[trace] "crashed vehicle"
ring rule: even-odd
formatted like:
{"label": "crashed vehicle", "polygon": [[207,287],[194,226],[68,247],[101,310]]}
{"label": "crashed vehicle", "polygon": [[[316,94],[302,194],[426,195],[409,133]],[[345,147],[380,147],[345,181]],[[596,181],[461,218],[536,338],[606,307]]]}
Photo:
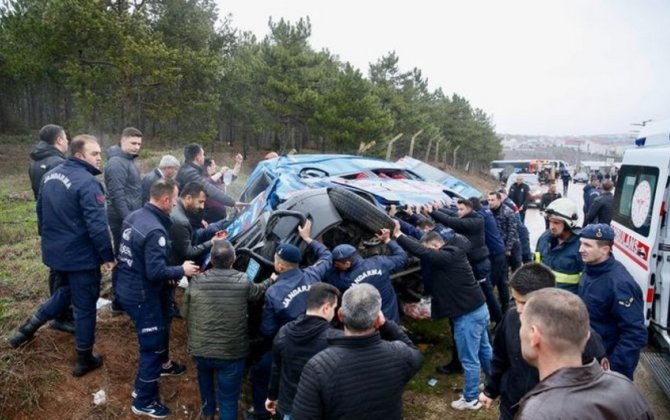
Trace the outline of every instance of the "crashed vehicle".
{"label": "crashed vehicle", "polygon": [[482,197],[483,195],[480,191],[458,178],[422,161],[409,156],[405,156],[398,160],[397,164],[414,172],[427,180],[437,182],[445,186],[463,198]]}
{"label": "crashed vehicle", "polygon": [[[342,155],[288,155],[260,162],[249,177],[239,200],[250,203],[248,208],[227,227],[228,236],[239,254],[234,268],[246,272],[250,279],[257,282],[267,278],[273,271],[273,257],[278,243],[292,243],[304,251],[307,247],[298,235],[297,227],[309,218],[312,222],[312,235],[331,249],[340,244],[346,243],[354,245],[362,257],[390,254],[387,247],[374,236],[382,228],[393,229],[394,224],[386,211],[390,205],[421,205],[437,200],[451,205],[459,195],[438,183],[427,181],[417,174],[395,163],[366,157]],[[393,273],[392,278],[401,301],[415,302],[421,299],[422,291],[418,260],[414,259],[402,272]],[[302,266],[314,263],[314,256],[309,252],[303,257]]]}

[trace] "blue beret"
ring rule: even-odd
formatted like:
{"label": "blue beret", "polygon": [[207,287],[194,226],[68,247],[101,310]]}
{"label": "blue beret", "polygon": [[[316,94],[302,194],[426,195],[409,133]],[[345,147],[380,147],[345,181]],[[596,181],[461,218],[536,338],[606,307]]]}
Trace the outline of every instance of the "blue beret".
{"label": "blue beret", "polygon": [[301,261],[301,253],[298,247],[290,244],[280,244],[277,248],[276,254],[283,260],[287,262],[296,264]]}
{"label": "blue beret", "polygon": [[608,241],[613,241],[615,237],[614,231],[609,225],[600,223],[602,224],[590,224],[583,228],[581,231],[580,237],[583,238]]}
{"label": "blue beret", "polygon": [[356,254],[356,248],[351,245],[347,244],[342,244],[334,248],[332,254],[332,259],[336,261],[341,260],[349,259]]}

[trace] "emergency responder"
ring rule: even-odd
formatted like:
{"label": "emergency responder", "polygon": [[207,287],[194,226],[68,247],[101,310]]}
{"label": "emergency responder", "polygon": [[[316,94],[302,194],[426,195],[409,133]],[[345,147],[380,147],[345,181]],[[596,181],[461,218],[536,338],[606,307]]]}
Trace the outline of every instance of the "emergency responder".
{"label": "emergency responder", "polygon": [[333,267],[327,271],[324,280],[338,288],[341,292],[345,292],[352,284],[367,283],[373,285],[380,293],[382,300],[382,312],[385,318],[400,324],[400,317],[397,297],[390,278],[391,273],[405,266],[407,259],[407,254],[395,241],[390,239],[390,230],[383,229],[377,236],[380,241],[386,244],[391,253],[391,256],[381,255],[365,258],[361,257],[354,246],[347,244],[342,244],[335,247],[332,253]]}
{"label": "emergency responder", "polygon": [[100,265],[110,272],[116,264],[109,232],[103,187],[95,177],[101,173],[99,169],[102,161],[100,145],[95,137],[88,135],[78,135],[70,142],[70,157],[62,164],[45,174],[42,179],[37,206],[38,230],[41,236],[42,259],[45,265],[57,272],[61,279],[61,285],[51,297],[23,324],[9,341],[10,345],[17,347],[29,341],[40,326],[60,315],[72,302],[75,318],[75,340],[77,359],[72,375],[78,377],[102,366],[102,357],[92,352],[95,340],[96,312],[96,303],[99,296],[101,279]]}
{"label": "emergency responder", "polygon": [[633,375],[638,362],[641,350],[647,342],[647,333],[644,316],[644,305],[641,289],[626,269],[611,253],[615,233],[608,224],[590,224],[581,231],[581,245],[579,249],[581,257],[586,265],[579,287],[579,295],[585,303],[589,313],[590,323],[593,329],[601,335],[609,360],[611,369],[620,373],[633,380]]}
{"label": "emergency responder", "polygon": [[150,189],[150,201],[141,208],[133,212],[124,220],[121,230],[118,258],[117,295],[120,306],[133,320],[138,337],[140,357],[138,371],[134,385],[132,411],[136,414],[160,418],[170,414],[170,410],[160,402],[158,387],[159,376],[174,375],[176,370],[184,371],[183,367],[174,363],[162,364],[163,355],[166,351],[166,312],[161,304],[161,294],[168,284],[176,284],[184,275],[191,276],[196,274],[198,267],[191,261],[186,261],[180,266],[168,266],[170,213],[177,200],[178,189],[175,181],[163,178],[155,182]]}
{"label": "emergency responder", "polygon": [[577,205],[571,200],[567,198],[561,198],[552,202],[545,210],[545,215],[549,220],[549,229],[542,234],[538,240],[535,253],[535,262],[539,262],[551,269],[556,278],[556,287],[577,293],[580,276],[584,266],[579,253],[579,229],[577,225],[578,217]]}

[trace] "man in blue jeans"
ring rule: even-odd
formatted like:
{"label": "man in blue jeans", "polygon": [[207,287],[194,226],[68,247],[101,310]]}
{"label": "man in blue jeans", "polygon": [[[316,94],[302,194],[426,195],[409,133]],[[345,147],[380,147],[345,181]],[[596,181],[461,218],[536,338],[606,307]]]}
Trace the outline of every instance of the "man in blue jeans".
{"label": "man in blue jeans", "polygon": [[175,283],[185,275],[192,276],[196,274],[198,268],[192,261],[186,261],[180,266],[168,266],[170,213],[176,202],[178,190],[175,180],[162,179],[155,182],[150,190],[150,201],[141,208],[130,214],[124,221],[121,229],[118,259],[117,297],[122,309],[126,311],[134,323],[138,337],[140,356],[133,397],[132,412],[138,415],[145,415],[155,418],[163,418],[170,414],[170,409],[161,403],[158,388],[158,378],[167,374],[172,374],[172,368],[162,368],[163,355],[166,351],[166,312],[161,305],[161,292],[168,284]]}
{"label": "man in blue jeans", "polygon": [[454,323],[454,335],[459,357],[465,373],[464,394],[457,400],[451,403],[452,408],[459,410],[479,410],[482,406],[478,400],[480,369],[488,375],[491,369],[492,349],[490,345],[487,330],[490,320],[483,293],[475,278],[465,252],[460,248],[445,244],[441,236],[436,232],[429,232],[419,242],[401,232],[397,221],[393,234],[402,248],[421,259],[421,264],[429,265],[433,278],[438,279],[433,286],[432,302],[433,306],[431,316],[436,319],[443,317],[451,318]]}
{"label": "man in blue jeans", "polygon": [[10,345],[17,347],[31,340],[38,328],[49,320],[57,318],[72,302],[75,319],[75,341],[77,356],[76,365],[72,372],[73,376],[78,377],[102,366],[102,356],[93,353],[96,319],[96,302],[99,296],[101,276],[100,265],[111,271],[115,265],[105,206],[105,198],[102,186],[95,176],[100,174],[101,150],[96,138],[89,135],[81,135],[74,138],[70,144],[70,157],[61,165],[46,173],[42,179],[37,205],[38,229],[40,233],[43,262],[61,278],[61,284],[48,301],[43,304],[34,315],[23,324],[9,341]]}

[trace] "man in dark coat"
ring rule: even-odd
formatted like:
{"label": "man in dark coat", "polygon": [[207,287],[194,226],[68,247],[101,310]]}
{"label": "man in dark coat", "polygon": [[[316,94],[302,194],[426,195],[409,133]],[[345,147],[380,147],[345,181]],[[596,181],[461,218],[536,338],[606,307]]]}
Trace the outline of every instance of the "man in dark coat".
{"label": "man in dark coat", "polygon": [[384,318],[381,308],[381,297],[376,288],[368,284],[355,284],[345,292],[342,299],[342,306],[338,314],[344,325],[344,336],[328,338],[329,347],[310,359],[303,369],[291,413],[291,418],[296,420],[362,418],[370,420],[394,420],[402,418],[402,396],[405,385],[422,366],[423,356],[397,324]]}
{"label": "man in dark coat", "polygon": [[429,265],[434,279],[441,279],[433,284],[431,316],[436,319],[447,317],[453,319],[455,340],[458,350],[458,356],[465,372],[465,383],[463,397],[451,403],[452,408],[459,410],[477,410],[481,408],[478,398],[478,389],[481,370],[489,375],[492,352],[488,336],[488,328],[490,318],[483,293],[475,278],[464,251],[454,246],[446,245],[439,234],[432,232],[425,235],[419,242],[401,233],[398,222],[393,233],[400,245],[410,253],[417,256],[423,264]]}
{"label": "man in dark coat", "polygon": [[163,155],[157,167],[142,177],[141,185],[142,189],[142,205],[149,201],[150,195],[150,189],[154,182],[162,178],[173,178],[180,166],[179,161],[173,155]]}
{"label": "man in dark coat", "polygon": [[188,182],[199,182],[203,184],[208,197],[227,207],[233,207],[236,203],[234,199],[227,195],[221,190],[214,185],[206,181],[207,173],[204,167],[205,155],[204,150],[200,144],[194,143],[186,146],[184,150],[184,164],[180,167],[176,177],[177,181],[182,189]]}
{"label": "man in dark coat", "polygon": [[107,270],[112,270],[115,264],[105,206],[104,192],[101,184],[95,177],[100,174],[100,166],[102,161],[100,145],[95,137],[88,135],[81,135],[74,138],[70,144],[70,158],[43,176],[37,204],[38,227],[41,237],[42,256],[44,264],[59,274],[62,284],[31,318],[24,323],[9,341],[14,348],[29,341],[40,326],[59,315],[72,303],[75,316],[75,340],[77,360],[72,373],[76,378],[102,366],[102,357],[93,353],[97,310],[96,303],[99,296],[101,279],[100,264]]}
{"label": "man in dark coat", "polygon": [[590,178],[590,183],[584,186],[583,191],[583,211],[584,215],[587,215],[593,202],[600,194],[599,188],[600,186],[600,182],[596,176],[592,175]]}
{"label": "man in dark coat", "polygon": [[[552,182],[549,184],[548,191],[542,195],[540,205],[540,211],[544,212],[551,202],[557,199],[562,197],[561,194],[556,192],[556,184]],[[545,217],[544,222],[545,220],[545,230],[549,228],[549,223],[548,218]]]}
{"label": "man in dark coat", "polygon": [[613,195],[612,191],[613,187],[613,183],[609,180],[605,180],[602,184],[602,193],[594,199],[590,206],[588,213],[585,216],[584,226],[595,223],[610,224],[612,219]]}
{"label": "man in dark coat", "polygon": [[601,336],[611,365],[611,369],[624,375],[633,380],[634,372],[639,360],[640,352],[647,342],[647,333],[644,316],[644,304],[640,287],[621,263],[615,259],[611,252],[615,232],[609,225],[601,224],[587,225],[581,232],[581,244],[579,251],[585,266],[579,285],[579,295],[585,303],[589,313],[590,324]]}
{"label": "man in dark coat", "polygon": [[525,216],[528,205],[529,199],[530,189],[529,185],[523,182],[523,176],[517,176],[514,184],[511,185],[508,192],[509,197],[518,207],[518,211],[522,222],[525,222]]}
{"label": "man in dark coat", "polygon": [[589,335],[589,315],[585,306],[579,297],[567,291],[554,288],[546,288],[532,293],[524,305],[519,333],[523,358],[538,369],[540,382],[521,400],[516,419],[525,420],[571,418],[587,418],[615,420],[654,419],[653,414],[648,404],[629,379],[613,371],[604,371],[596,360],[584,366],[582,354]]}
{"label": "man in dark coat", "polygon": [[[108,212],[108,219],[114,245],[115,254],[118,254],[120,241],[121,227],[123,221],[131,212],[140,208],[142,203],[141,174],[135,161],[138,156],[142,142],[142,133],[134,127],[128,127],[123,130],[118,145],[111,146],[108,150],[108,161],[104,169],[104,179],[107,192]],[[115,285],[116,285],[117,274],[115,270],[112,276],[112,309],[116,315],[120,309],[116,301]]]}
{"label": "man in dark coat", "polygon": [[140,355],[138,370],[134,385],[132,410],[135,414],[161,418],[170,414],[170,409],[162,404],[159,397],[158,380],[160,376],[172,375],[176,373],[176,364],[163,364],[163,355],[167,353],[166,342],[166,313],[161,302],[162,291],[169,283],[173,285],[184,275],[191,276],[195,274],[198,268],[192,261],[187,261],[180,265],[167,265],[170,245],[168,231],[170,227],[169,213],[176,201],[178,189],[174,180],[159,180],[152,186],[150,202],[140,209],[132,213],[124,220],[118,257],[118,303],[128,314],[133,321],[138,338]]}
{"label": "man in dark coat", "polygon": [[[69,142],[66,134],[63,128],[57,125],[50,124],[45,126],[40,130],[39,137],[40,140],[31,153],[30,157],[32,161],[29,170],[29,175],[34,196],[37,201],[39,189],[42,178],[45,174],[59,165],[65,162]],[[74,334],[74,327],[72,309],[68,308],[50,323],[50,327],[55,329]],[[56,271],[50,270],[48,282],[51,296],[61,284],[61,280]]]}
{"label": "man in dark coat", "polygon": [[312,285],[308,292],[306,313],[295,320],[283,326],[275,337],[272,350],[272,368],[266,409],[274,415],[277,411],[282,415],[290,415],[292,410],[293,402],[304,365],[316,354],[328,347],[327,337],[330,331],[330,324],[335,314],[340,293],[336,287],[327,283],[320,282]]}
{"label": "man in dark coat", "polygon": [[356,248],[348,244],[341,244],[333,249],[333,267],[326,274],[323,280],[335,286],[342,292],[346,291],[352,284],[366,283],[371,284],[377,288],[382,298],[382,311],[385,317],[399,324],[400,320],[397,297],[390,277],[391,273],[404,267],[407,261],[407,254],[395,241],[390,239],[390,231],[383,228],[381,233],[377,235],[381,242],[386,244],[392,255],[380,255],[367,258],[362,258],[357,252]]}

